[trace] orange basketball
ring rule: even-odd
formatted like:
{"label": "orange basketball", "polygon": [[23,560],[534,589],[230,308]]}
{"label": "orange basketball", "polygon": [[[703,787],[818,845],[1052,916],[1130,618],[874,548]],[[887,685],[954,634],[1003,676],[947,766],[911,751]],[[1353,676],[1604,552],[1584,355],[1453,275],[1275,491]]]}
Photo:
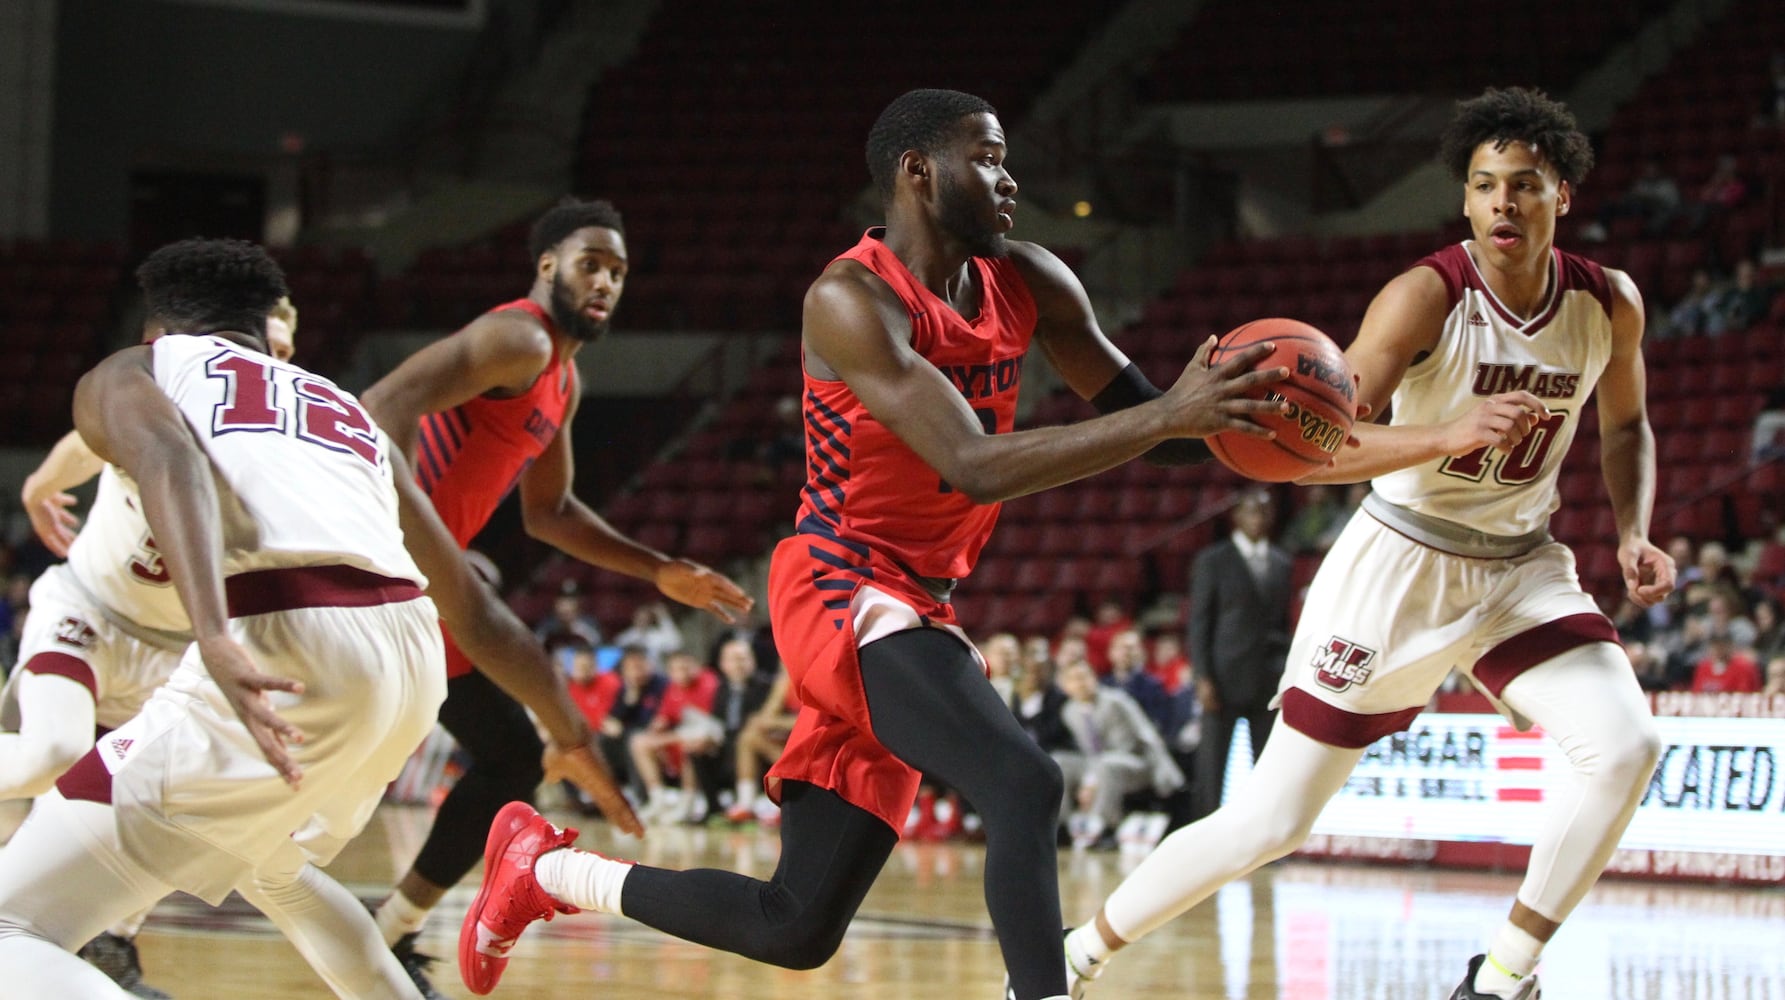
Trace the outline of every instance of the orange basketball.
{"label": "orange basketball", "polygon": [[1206,441],[1220,462],[1247,478],[1265,482],[1289,482],[1325,465],[1345,441],[1356,418],[1356,394],[1352,373],[1341,349],[1325,334],[1309,324],[1286,318],[1265,318],[1246,323],[1221,337],[1210,360],[1213,365],[1254,344],[1271,341],[1276,349],[1258,364],[1258,368],[1287,367],[1290,373],[1286,380],[1263,387],[1253,398],[1279,398],[1291,403],[1288,414],[1267,414],[1254,419],[1277,434],[1272,440],[1230,431],[1215,434]]}

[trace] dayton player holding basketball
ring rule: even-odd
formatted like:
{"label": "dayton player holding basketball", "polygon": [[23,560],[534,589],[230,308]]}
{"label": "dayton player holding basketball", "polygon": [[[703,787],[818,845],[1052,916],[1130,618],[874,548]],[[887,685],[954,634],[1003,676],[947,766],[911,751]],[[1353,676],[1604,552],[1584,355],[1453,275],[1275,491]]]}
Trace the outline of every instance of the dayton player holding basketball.
{"label": "dayton player holding basketball", "polygon": [[[178,887],[215,903],[233,887],[267,912],[340,996],[413,998],[419,995],[353,896],[314,869],[360,827],[429,725],[444,693],[438,620],[443,616],[476,637],[476,653],[492,661],[543,656],[526,628],[477,586],[446,531],[359,403],[324,380],[267,357],[259,326],[285,285],[275,263],[251,243],[194,240],[162,248],[139,271],[153,327],[182,331],[111,357],[83,380],[76,394],[77,429],[95,452],[124,471],[197,638],[171,679],[151,696],[140,714],[105,737],[47,792],[0,859],[0,965],[9,987],[29,996],[88,997],[120,995],[106,977],[62,951]],[[432,576],[428,601],[418,563]]]}
{"label": "dayton player holding basketball", "polygon": [[[1059,767],[1029,739],[986,679],[984,663],[956,623],[949,593],[971,569],[1005,499],[1083,478],[1162,446],[1167,461],[1207,457],[1201,442],[1178,440],[1230,429],[1266,434],[1246,416],[1283,407],[1240,397],[1245,390],[1286,377],[1287,370],[1246,371],[1270,351],[1264,344],[1210,370],[1210,339],[1171,390],[1161,393],[1102,336],[1078,279],[1055,256],[1032,244],[1007,242],[1017,185],[1004,167],[1005,135],[989,104],[954,91],[918,90],[899,97],[880,116],[868,137],[868,163],[888,220],[832,263],[807,293],[804,316],[804,415],[809,473],[794,535],[776,547],[769,576],[774,634],[803,707],[791,738],[770,776],[782,801],[781,861],[769,882],[717,870],[668,871],[557,848],[574,840],[520,803],[507,807],[490,834],[484,885],[462,928],[459,966],[474,993],[492,989],[526,923],[577,907],[622,914],[682,938],[795,969],[825,963],[898,839],[922,771],[962,792],[984,819],[986,896],[1016,1000],[1064,994],[1055,836],[1062,783]],[[1012,432],[1021,361],[1033,341],[1074,389],[1109,415],[1070,426]]]}
{"label": "dayton player holding basketball", "polygon": [[1346,357],[1360,379],[1360,398],[1379,410],[1393,397],[1391,426],[1358,428],[1360,445],[1313,479],[1336,482],[1374,477],[1374,490],[1323,561],[1307,597],[1281,691],[1282,718],[1246,786],[1215,814],[1170,836],[1113,892],[1096,918],[1067,939],[1076,990],[1108,956],[1262,863],[1295,850],[1371,742],[1407,727],[1451,669],[1461,670],[1520,726],[1536,724],[1557,741],[1579,780],[1558,788],[1509,917],[1453,994],[1453,1000],[1537,997],[1535,969],[1542,947],[1597,880],[1644,792],[1659,750],[1657,732],[1615,631],[1577,581],[1572,554],[1546,534],[1547,517],[1560,503],[1555,479],[1587,401],[1597,386],[1602,466],[1617,521],[1619,560],[1630,600],[1649,607],[1672,591],[1675,566],[1646,538],[1654,494],[1653,439],[1645,414],[1641,297],[1626,275],[1553,248],[1554,226],[1592,162],[1591,150],[1567,109],[1536,91],[1512,88],[1462,102],[1442,141],[1441,159],[1464,183],[1464,209],[1475,239],[1438,251],[1389,283],[1374,300]]}
{"label": "dayton player holding basketball", "polygon": [[[365,392],[366,407],[412,460],[420,483],[461,547],[468,545],[510,490],[518,485],[526,532],[587,563],[654,582],[666,596],[729,621],[752,602],[734,582],[697,563],[664,555],[623,536],[574,495],[571,427],[580,394],[574,359],[581,347],[605,333],[623,290],[628,265],[621,215],[606,201],[565,200],[536,221],[528,244],[536,275],[529,296],[497,307],[454,334],[418,352]],[[541,742],[516,696],[535,710],[549,697],[552,716],[540,715],[553,740],[554,758],[606,771],[587,747],[588,728],[559,683],[550,691],[527,692],[482,672],[447,635],[448,693],[439,720],[472,759],[443,802],[417,859],[378,912],[379,929],[412,967],[413,942],[434,905],[477,863],[489,825],[506,801],[531,798],[542,779]],[[640,833],[637,819],[612,785],[596,801],[621,829]]]}

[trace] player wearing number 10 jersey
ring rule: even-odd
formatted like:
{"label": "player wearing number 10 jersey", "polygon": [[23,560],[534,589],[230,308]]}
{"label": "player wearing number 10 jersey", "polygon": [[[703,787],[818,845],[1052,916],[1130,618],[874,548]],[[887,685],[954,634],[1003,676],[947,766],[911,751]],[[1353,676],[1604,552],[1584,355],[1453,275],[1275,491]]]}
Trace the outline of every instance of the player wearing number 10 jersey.
{"label": "player wearing number 10 jersey", "polygon": [[1638,805],[1655,762],[1659,738],[1614,629],[1579,583],[1570,551],[1547,536],[1547,517],[1558,507],[1557,472],[1590,395],[1596,391],[1604,475],[1617,519],[1620,563],[1630,599],[1651,606],[1673,589],[1672,561],[1646,539],[1654,494],[1653,440],[1645,409],[1641,298],[1627,276],[1555,249],[1554,231],[1593,158],[1568,109],[1533,90],[1493,90],[1461,104],[1444,138],[1441,158],[1464,183],[1464,211],[1475,238],[1429,256],[1388,284],[1371,304],[1347,357],[1360,380],[1360,398],[1380,414],[1393,395],[1389,426],[1359,425],[1359,443],[1312,481],[1373,480],[1374,490],[1329,552],[1310,587],[1280,692],[1281,717],[1246,788],[1210,817],[1173,834],[1114,891],[1095,920],[1068,936],[1068,957],[1078,982],[1095,977],[1110,954],[1211,894],[1220,885],[1296,848],[1372,741],[1407,727],[1452,669],[1463,674],[1521,728],[1536,723],[1559,744],[1579,779],[1546,790],[1547,822],[1535,836],[1529,869],[1506,922],[1472,964],[1452,1000],[1537,997],[1535,966],[1542,947],[1594,883]]}

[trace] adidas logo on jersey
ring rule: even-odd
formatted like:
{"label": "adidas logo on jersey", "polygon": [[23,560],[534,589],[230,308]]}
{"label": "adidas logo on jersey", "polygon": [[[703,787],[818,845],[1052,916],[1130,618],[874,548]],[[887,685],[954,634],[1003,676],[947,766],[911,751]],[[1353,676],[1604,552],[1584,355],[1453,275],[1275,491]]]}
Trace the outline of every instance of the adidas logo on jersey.
{"label": "adidas logo on jersey", "polygon": [[110,741],[111,749],[118,758],[123,758],[128,752],[134,742],[134,738],[115,738]]}
{"label": "adidas logo on jersey", "polygon": [[1468,325],[1473,326],[1489,326],[1488,322],[1478,310],[1472,313],[1467,321]]}

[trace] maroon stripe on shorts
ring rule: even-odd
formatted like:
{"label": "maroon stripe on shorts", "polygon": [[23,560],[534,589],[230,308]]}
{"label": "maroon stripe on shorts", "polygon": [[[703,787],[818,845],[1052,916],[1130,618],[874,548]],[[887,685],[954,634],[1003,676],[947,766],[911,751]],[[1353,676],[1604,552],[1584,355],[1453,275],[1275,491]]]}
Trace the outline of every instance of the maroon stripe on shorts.
{"label": "maroon stripe on shorts", "polygon": [[79,658],[61,652],[43,652],[33,655],[24,666],[26,670],[40,675],[64,677],[82,684],[97,702],[96,679],[91,666]]}
{"label": "maroon stripe on shorts", "polygon": [[1418,706],[1390,713],[1365,714],[1351,712],[1331,705],[1300,688],[1291,688],[1284,692],[1281,707],[1281,720],[1298,731],[1322,743],[1341,748],[1358,749],[1366,747],[1384,736],[1407,729],[1424,706]]}
{"label": "maroon stripe on shorts", "polygon": [[365,607],[409,601],[422,596],[422,589],[413,581],[388,577],[343,564],[272,569],[237,574],[225,580],[228,615],[233,618],[315,607]]}
{"label": "maroon stripe on shorts", "polygon": [[1618,643],[1620,638],[1608,618],[1599,613],[1585,612],[1546,622],[1506,639],[1482,656],[1473,669],[1474,676],[1490,694],[1497,698],[1509,682],[1527,670],[1570,649],[1600,641]]}
{"label": "maroon stripe on shorts", "polygon": [[66,799],[112,804],[112,776],[100,759],[97,748],[90,750],[56,781],[56,787]]}

